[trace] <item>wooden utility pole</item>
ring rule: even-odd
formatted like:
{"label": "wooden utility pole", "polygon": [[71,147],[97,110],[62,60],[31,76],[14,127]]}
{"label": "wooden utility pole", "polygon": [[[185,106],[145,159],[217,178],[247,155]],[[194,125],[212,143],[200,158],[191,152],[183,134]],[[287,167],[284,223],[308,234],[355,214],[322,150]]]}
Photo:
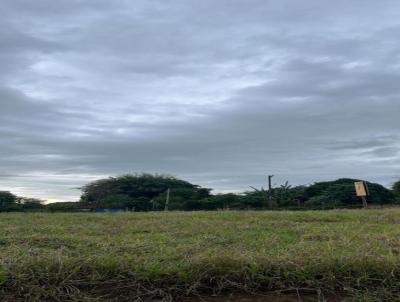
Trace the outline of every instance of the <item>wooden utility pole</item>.
{"label": "wooden utility pole", "polygon": [[169,202],[170,196],[170,190],[168,187],[167,192],[166,198],[165,209],[163,210],[168,211]]}
{"label": "wooden utility pole", "polygon": [[363,205],[364,208],[368,208],[368,204],[365,196],[361,196]]}
{"label": "wooden utility pole", "polygon": [[275,176],[273,175],[268,175],[268,195],[269,207],[272,208],[273,206],[272,188],[272,178]]}

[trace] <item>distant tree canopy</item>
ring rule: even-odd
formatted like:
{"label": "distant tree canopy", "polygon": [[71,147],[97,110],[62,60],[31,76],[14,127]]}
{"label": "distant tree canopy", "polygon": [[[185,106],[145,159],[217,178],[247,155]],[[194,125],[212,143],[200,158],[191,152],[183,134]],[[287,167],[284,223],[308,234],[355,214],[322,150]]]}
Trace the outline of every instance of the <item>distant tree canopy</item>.
{"label": "distant tree canopy", "polygon": [[[7,191],[0,191],[0,212],[19,211],[49,211],[54,212],[59,211],[63,212],[74,211],[88,211],[100,208],[121,208],[136,211],[156,211],[165,209],[167,197],[167,190],[169,190],[169,197],[168,210],[214,210],[235,209],[239,210],[252,209],[270,209],[271,199],[273,209],[324,209],[354,207],[362,207],[361,198],[356,196],[354,184],[358,179],[344,178],[332,181],[318,182],[308,186],[292,186],[287,183],[273,188],[270,192],[262,188],[250,190],[240,194],[231,193],[211,195],[211,190],[171,176],[146,174],[127,175],[98,180],[85,185],[82,189],[82,194],[79,202],[72,202],[52,203],[44,205],[42,200],[31,198],[19,197]],[[400,203],[400,181],[397,181],[390,190],[379,184],[367,182],[370,194],[367,198],[368,204],[387,204]]]}
{"label": "distant tree canopy", "polygon": [[[167,189],[170,189],[169,210],[206,210],[229,209],[264,209],[269,208],[271,197],[273,208],[312,208],[317,209],[341,207],[361,207],[361,200],[356,195],[354,184],[358,180],[345,178],[332,181],[318,182],[308,186],[292,186],[287,183],[274,188],[269,192],[263,189],[255,189],[239,194],[232,193],[211,195],[210,190],[170,176],[145,174],[127,175],[95,181],[83,187],[83,192],[80,203],[90,207],[124,207],[138,211],[164,210],[167,195]],[[399,190],[400,184],[395,184],[393,191],[375,183],[368,183],[370,194],[367,199],[370,204],[380,204],[395,203],[394,189]]]}
{"label": "distant tree canopy", "polygon": [[81,206],[82,205],[78,202],[53,202],[55,203],[50,203],[46,205],[46,210],[52,212],[69,212],[78,210]]}
{"label": "distant tree canopy", "polygon": [[185,208],[186,204],[195,202],[210,195],[210,189],[206,189],[183,180],[170,176],[163,175],[141,174],[131,175],[129,174],[121,176],[98,180],[85,185],[82,190],[81,202],[91,206],[104,207],[126,207],[140,211],[145,211],[164,208],[166,197],[165,195],[168,189],[170,190],[170,208]]}
{"label": "distant tree canopy", "polygon": [[22,209],[29,210],[36,210],[43,209],[44,207],[44,202],[46,201],[39,199],[35,198],[31,198],[19,197],[17,200],[17,202],[21,205]]}
{"label": "distant tree canopy", "polygon": [[306,186],[290,186],[287,181],[286,183],[277,187],[273,188],[271,192],[266,191],[262,188],[259,190],[255,189],[252,191],[246,191],[241,198],[242,203],[242,207],[247,208],[269,208],[270,204],[269,199],[271,193],[272,203],[273,208],[283,208],[298,207],[303,205],[306,198],[305,194]]}
{"label": "distant tree canopy", "polygon": [[0,211],[5,211],[11,207],[12,207],[12,205],[16,204],[17,198],[17,196],[16,196],[10,192],[6,191],[0,191]]}
{"label": "distant tree canopy", "polygon": [[202,210],[208,210],[229,209],[243,209],[247,207],[243,204],[242,196],[236,194],[230,193],[226,193],[228,194],[219,194],[211,196],[205,198],[200,202],[200,206]]}
{"label": "distant tree canopy", "polygon": [[[356,196],[354,183],[361,180],[353,179],[343,178],[334,181],[320,182],[314,184],[306,188],[304,196],[306,200],[305,204],[311,206],[332,206],[355,205],[360,205],[360,197]],[[375,204],[386,204],[395,202],[394,194],[390,190],[379,184],[368,182],[367,183],[370,194],[367,198],[368,203]]]}
{"label": "distant tree canopy", "polygon": [[43,209],[44,207],[43,203],[44,201],[39,199],[33,198],[18,197],[15,195],[7,191],[0,191],[0,212],[15,211],[36,210]]}
{"label": "distant tree canopy", "polygon": [[12,203],[15,203],[17,199],[17,196],[8,191],[0,191],[0,204],[4,205]]}

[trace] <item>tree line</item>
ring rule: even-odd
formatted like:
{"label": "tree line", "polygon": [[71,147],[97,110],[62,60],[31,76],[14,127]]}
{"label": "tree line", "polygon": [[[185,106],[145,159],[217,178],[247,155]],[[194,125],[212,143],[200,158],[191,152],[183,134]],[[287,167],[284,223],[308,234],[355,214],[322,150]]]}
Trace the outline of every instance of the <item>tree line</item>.
{"label": "tree line", "polygon": [[45,201],[40,199],[33,198],[19,197],[7,191],[0,191],[0,212],[8,212],[25,211],[29,211],[42,210],[46,207],[44,205]]}
{"label": "tree line", "polygon": [[[344,178],[333,181],[319,182],[309,185],[291,186],[287,182],[270,190],[252,188],[251,190],[238,194],[231,193],[223,194],[212,194],[210,188],[205,188],[171,176],[147,174],[129,174],[116,177],[111,177],[95,181],[87,184],[81,188],[82,194],[79,202],[62,202],[45,204],[44,200],[19,197],[9,192],[0,191],[0,211],[4,212],[19,211],[90,211],[98,209],[122,209],[132,211],[159,211],[164,210],[168,198],[168,209],[188,211],[201,210],[214,210],[235,209],[239,210],[252,209],[324,209],[361,207],[360,198],[356,196],[354,185],[355,179]],[[367,198],[369,204],[376,205],[393,204],[400,203],[400,180],[389,189],[379,184],[367,182],[371,194]]]}

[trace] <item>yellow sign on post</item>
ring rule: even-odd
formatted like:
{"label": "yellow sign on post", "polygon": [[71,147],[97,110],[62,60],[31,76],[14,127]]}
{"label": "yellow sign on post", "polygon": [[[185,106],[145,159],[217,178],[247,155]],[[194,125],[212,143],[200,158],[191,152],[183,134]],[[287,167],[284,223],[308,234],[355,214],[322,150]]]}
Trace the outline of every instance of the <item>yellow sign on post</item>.
{"label": "yellow sign on post", "polygon": [[364,181],[359,181],[361,182],[355,182],[356,195],[360,197],[365,196],[363,197],[368,196],[368,192],[366,184]]}
{"label": "yellow sign on post", "polygon": [[366,195],[367,197],[369,195],[369,191],[368,188],[367,183],[363,181],[358,181],[360,182],[355,182],[355,187],[357,196],[361,197],[363,204],[364,208],[367,208],[368,206],[366,199]]}

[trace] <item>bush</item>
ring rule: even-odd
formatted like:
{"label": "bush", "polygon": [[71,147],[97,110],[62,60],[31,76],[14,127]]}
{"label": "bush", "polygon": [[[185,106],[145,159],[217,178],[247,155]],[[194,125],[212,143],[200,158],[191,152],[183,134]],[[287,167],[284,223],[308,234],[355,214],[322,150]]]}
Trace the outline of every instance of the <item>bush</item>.
{"label": "bush", "polygon": [[242,206],[242,197],[232,193],[227,193],[229,194],[219,194],[212,196],[209,197],[202,200],[200,205],[202,209],[207,210],[228,209],[240,209]]}
{"label": "bush", "polygon": [[[202,205],[201,200],[210,197],[209,189],[196,187],[194,188],[176,188],[170,190],[170,195],[168,209],[173,210],[198,210],[202,209]],[[167,192],[162,192],[158,197],[154,199],[155,205],[155,209],[160,210],[164,210],[167,197]]]}
{"label": "bush", "polygon": [[65,212],[74,211],[78,209],[81,204],[77,202],[58,202],[56,203],[50,203],[46,205],[45,206],[46,209],[51,212]]}
{"label": "bush", "polygon": [[328,209],[343,205],[332,199],[329,195],[321,194],[323,195],[318,195],[313,197],[309,199],[305,202],[305,206],[310,208],[319,209]]}

